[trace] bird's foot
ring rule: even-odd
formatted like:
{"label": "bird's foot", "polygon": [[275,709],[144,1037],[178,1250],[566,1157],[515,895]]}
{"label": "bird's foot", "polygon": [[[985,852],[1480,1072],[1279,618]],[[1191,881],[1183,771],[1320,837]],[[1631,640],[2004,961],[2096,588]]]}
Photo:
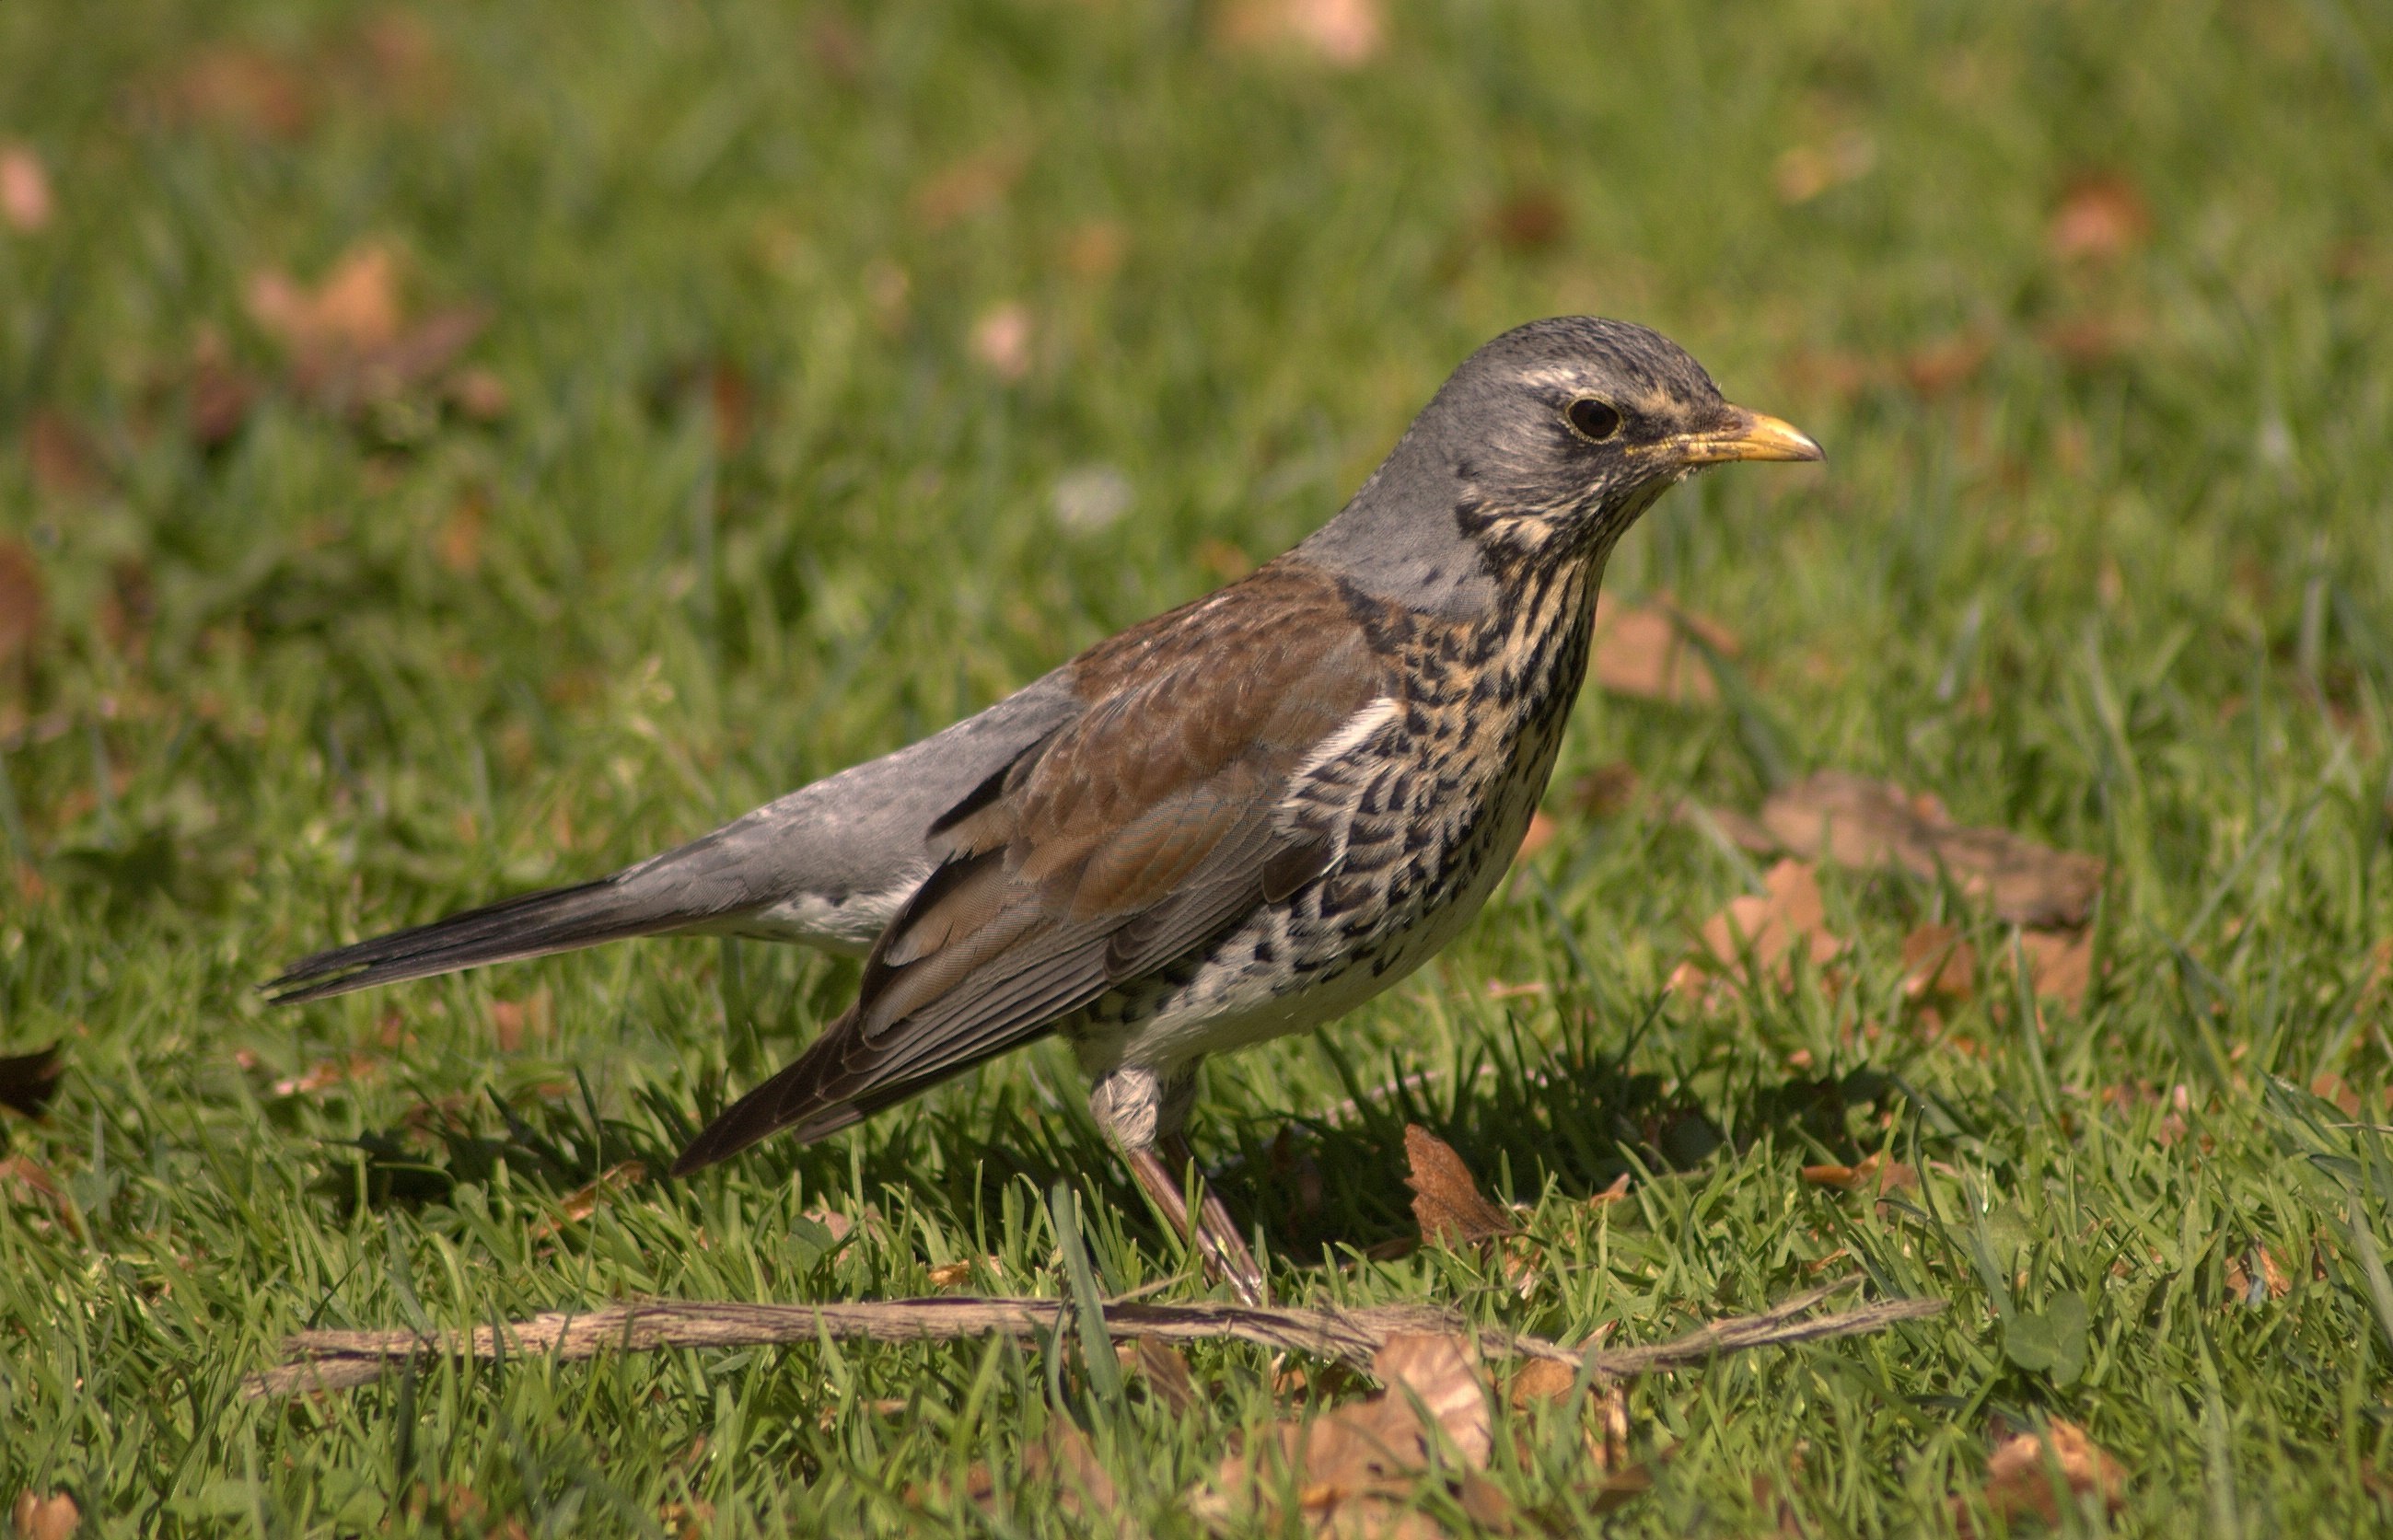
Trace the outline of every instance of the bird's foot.
{"label": "bird's foot", "polygon": [[1195,1160],[1184,1141],[1173,1135],[1157,1148],[1143,1146],[1126,1151],[1127,1163],[1141,1187],[1161,1210],[1169,1226],[1198,1246],[1208,1273],[1230,1284],[1246,1305],[1258,1306],[1268,1303],[1268,1285],[1263,1271],[1221,1200],[1208,1188],[1202,1191],[1193,1226],[1183,1184],[1184,1175]]}

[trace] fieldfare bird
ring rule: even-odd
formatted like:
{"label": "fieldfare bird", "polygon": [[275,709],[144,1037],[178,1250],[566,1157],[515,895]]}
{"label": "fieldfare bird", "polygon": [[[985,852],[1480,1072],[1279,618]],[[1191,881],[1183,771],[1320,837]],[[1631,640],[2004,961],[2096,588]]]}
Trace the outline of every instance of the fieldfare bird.
{"label": "fieldfare bird", "polygon": [[1121,633],[937,736],[801,789],[692,842],[595,881],[530,894],[306,958],[266,987],[289,1002],[632,936],[690,932],[799,942],[866,956],[857,998],[794,1062],[722,1113],[680,1155],[676,1175],[717,1162],[781,1129],[817,1141],[1051,1031],[1071,1042],[1092,1083],[1091,1106],[1163,1214],[1249,1299],[1262,1297],[1262,1273],[1217,1198],[1202,1198],[1192,1226],[1182,1183],[1190,1158],[1181,1134],[1203,1057],[1325,1024],[1393,985],[1450,941],[1478,910],[1511,858],[1544,790],[1588,662],[1598,583],[1617,538],[1671,485],[1716,463],[1821,460],[1820,447],[1786,423],[1728,404],[1696,360],[1654,331],[1614,320],[1564,317],[1524,325],[1483,346],[1457,370],[1340,514],[1307,539],[1235,584]]}

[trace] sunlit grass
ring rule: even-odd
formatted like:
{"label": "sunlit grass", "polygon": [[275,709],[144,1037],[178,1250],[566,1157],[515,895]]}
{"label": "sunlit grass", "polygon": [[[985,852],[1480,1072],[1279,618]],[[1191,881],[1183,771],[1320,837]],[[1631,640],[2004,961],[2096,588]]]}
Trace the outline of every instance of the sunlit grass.
{"label": "sunlit grass", "polygon": [[[618,865],[981,706],[1112,630],[1200,592],[1327,518],[1471,346],[1531,316],[1587,308],[1658,324],[1704,358],[1732,396],[1815,433],[1827,471],[1717,474],[1671,497],[1615,559],[1615,593],[1670,596],[1735,633],[1745,706],[1585,699],[1556,786],[1561,835],[1445,959],[1328,1034],[1215,1064],[1196,1136],[1298,1300],[1431,1299],[1563,1339],[1654,1340],[1846,1272],[1951,1302],[1939,1322],[1638,1382],[1628,1405],[1655,1487],[1602,1520],[1624,1533],[1943,1533],[2008,1430],[2067,1417],[2127,1466],[2129,1533],[2359,1533],[2388,1522],[2387,1042],[2387,678],[2393,678],[2393,210],[2384,188],[2393,35],[2368,7],[1399,7],[1383,53],[1354,72],[1223,46],[1208,7],[1050,1],[844,10],[655,4],[426,8],[411,25],[297,3],[143,13],[0,7],[0,126],[48,166],[57,218],[0,241],[0,533],[34,555],[49,600],[30,659],[0,663],[0,1054],[62,1039],[71,1069],[46,1122],[8,1121],[0,1195],[0,1492],[69,1490],[95,1533],[620,1532],[1048,1532],[1087,1527],[1015,1471],[1053,1416],[1095,1428],[1131,1509],[1160,1534],[1192,1531],[1178,1498],[1283,1401],[1258,1351],[1198,1351],[1199,1414],[1101,1400],[1036,1351],[847,1347],[432,1367],[339,1399],[257,1405],[239,1387],[300,1326],[460,1327],[631,1295],[796,1300],[924,1293],[932,1267],[985,1258],[974,1288],[1060,1295],[1049,1193],[1078,1187],[1104,1286],[1207,1292],[1106,1156],[1066,1054],[1037,1049],[818,1149],[772,1145],[688,1183],[641,1183],[560,1226],[566,1195],[630,1159],[650,1168],[843,1004],[853,967],[752,945],[650,941],[278,1012],[249,986],[315,946]],[[1751,873],[1670,808],[1754,805],[1773,776],[1834,765],[1898,779],[1989,823],[2110,862],[2087,1007],[2023,1034],[2006,928],[1932,882],[1829,873],[1836,974],[1702,1011],[1661,991],[1697,928]],[[467,354],[510,398],[493,422],[418,397],[352,423],[270,385],[223,443],[194,442],[195,358],[271,383],[285,366],[243,298],[266,268],[311,281],[365,241],[399,252],[412,311],[486,302],[496,319]],[[1532,1297],[1474,1255],[1360,1256],[1408,1230],[1402,1126],[1432,1126],[1530,1220],[1543,1262]],[[1975,995],[1931,1033],[1901,999],[1901,938],[1927,918],[1959,923],[1984,960]],[[1575,1431],[1538,1420],[1490,1476],[1556,1530],[1587,1514]],[[1883,1150],[1923,1174],[1885,1206],[1803,1183],[1799,1168]],[[2116,247],[2056,251],[2054,213],[2090,187],[2128,201]],[[1058,480],[1101,467],[1131,490],[1118,520],[1058,520]],[[2067,1374],[2017,1349],[2069,1298],[2087,1323]],[[1615,761],[1638,776],[1626,807],[1593,817],[1560,789]],[[974,334],[1008,304],[1029,320],[1020,367]],[[41,418],[72,430],[77,475],[34,452]],[[281,100],[192,79],[281,74]]]}

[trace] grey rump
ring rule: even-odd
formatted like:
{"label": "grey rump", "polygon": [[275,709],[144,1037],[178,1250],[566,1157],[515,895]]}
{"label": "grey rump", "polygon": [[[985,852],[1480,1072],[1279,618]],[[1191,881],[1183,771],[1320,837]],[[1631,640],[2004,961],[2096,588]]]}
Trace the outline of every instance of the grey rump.
{"label": "grey rump", "polygon": [[[918,744],[800,790],[694,842],[594,882],[527,896],[306,959],[267,987],[293,1001],[633,935],[697,931],[869,951],[857,999],[797,1061],[728,1110],[695,1140],[675,1168],[695,1169],[783,1128],[817,1139],[1051,1030],[1069,1038],[1092,1082],[1092,1105],[1170,1217],[1187,1221],[1177,1180],[1152,1152],[1173,1151],[1203,1056],[1323,1023],[1387,987],[1448,942],[1486,898],[1542,794],[1588,660],[1597,586],[1613,543],[1658,495],[1696,468],[1727,461],[1820,459],[1818,446],[1785,424],[1727,404],[1699,364],[1657,333],[1624,322],[1563,317],[1514,329],[1463,362],[1340,515],[1291,551],[1217,593],[1114,636],[983,712]],[[1199,1227],[1210,1257],[1251,1295],[1260,1286],[1236,1232],[1210,1202]]]}

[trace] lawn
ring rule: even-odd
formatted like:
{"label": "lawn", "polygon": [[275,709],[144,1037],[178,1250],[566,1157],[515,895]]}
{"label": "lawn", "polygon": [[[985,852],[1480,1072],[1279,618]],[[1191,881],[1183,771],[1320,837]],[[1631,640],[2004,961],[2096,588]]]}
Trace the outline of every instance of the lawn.
{"label": "lawn", "polygon": [[[2365,1533],[2393,1527],[2393,21],[2367,3],[1599,6],[1040,0],[798,7],[751,0],[66,7],[0,6],[0,1056],[61,1046],[46,1115],[0,1114],[0,1496],[32,1535],[75,1506],[84,1534],[1306,1533],[1221,1497],[1223,1459],[1307,1401],[1354,1405],[1318,1363],[1223,1341],[1124,1374],[1058,1338],[440,1360],[321,1396],[245,1396],[301,1328],[459,1329],[634,1299],[841,1302],[936,1295],[1219,1299],[1107,1155],[1064,1051],[1041,1046],[817,1148],[774,1143],[687,1182],[643,1175],[845,1004],[856,965],[747,942],[652,940],[283,1010],[252,988],[299,954],[526,888],[596,875],[979,708],[1105,634],[1233,578],[1331,516],[1461,356],[1522,320],[1587,310],[1663,328],[1745,402],[1811,431],[1828,466],[1732,468],[1673,493],[1616,554],[1607,594],[1708,637],[1660,687],[1589,687],[1572,722],[1541,846],[1445,957],[1333,1029],[1211,1065],[1196,1142],[1295,1305],[1432,1304],[1564,1343],[1650,1344],[1853,1274],[1857,1299],[1942,1299],[1938,1317],[1538,1399],[1500,1393],[1486,1470],[1400,1483],[1408,1524],[1534,1534]],[[1893,781],[1956,820],[2104,864],[2083,920],[2021,930],[1957,870],[1842,856],[1776,869],[1742,821],[1827,769]],[[1414,1246],[1406,1124],[1445,1140],[1523,1233]],[[1694,978],[1714,915],[1812,878],[1818,907]],[[1117,1492],[1101,1506],[1046,1473],[1071,1428]],[[2021,1433],[2056,1453],[2002,1478]]]}

